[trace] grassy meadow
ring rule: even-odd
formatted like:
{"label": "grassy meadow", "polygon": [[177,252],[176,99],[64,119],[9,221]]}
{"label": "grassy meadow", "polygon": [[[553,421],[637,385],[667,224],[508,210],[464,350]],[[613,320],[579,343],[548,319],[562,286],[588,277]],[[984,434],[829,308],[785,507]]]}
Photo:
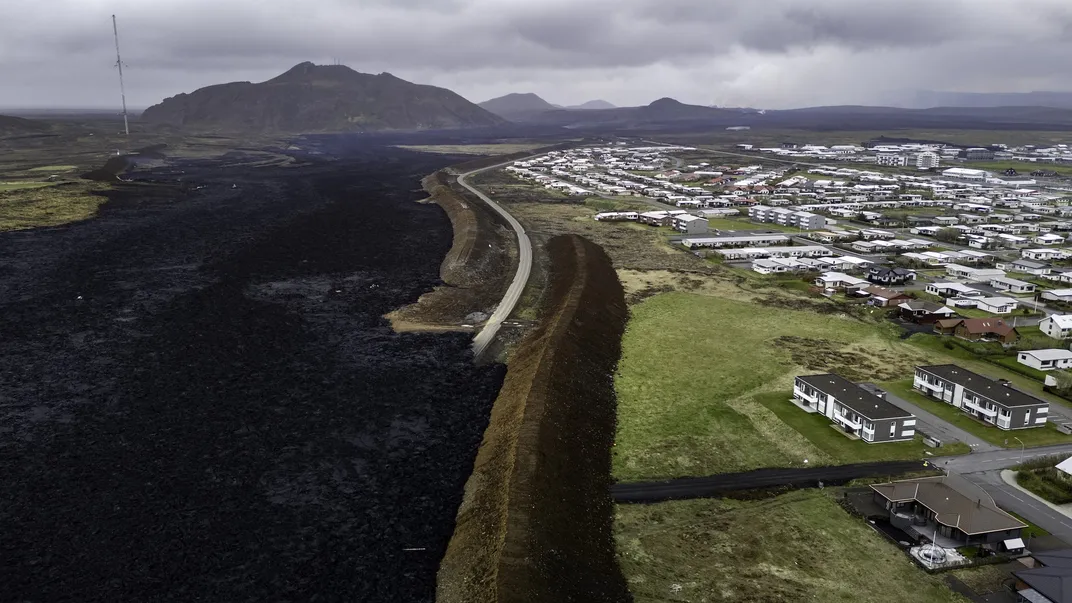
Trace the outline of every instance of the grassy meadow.
{"label": "grassy meadow", "polygon": [[928,575],[864,522],[850,516],[834,502],[829,491],[803,490],[760,501],[710,500],[679,501],[649,505],[619,505],[616,509],[616,536],[619,559],[637,603],[680,601],[772,601],[945,603],[967,601],[947,588],[940,576]]}

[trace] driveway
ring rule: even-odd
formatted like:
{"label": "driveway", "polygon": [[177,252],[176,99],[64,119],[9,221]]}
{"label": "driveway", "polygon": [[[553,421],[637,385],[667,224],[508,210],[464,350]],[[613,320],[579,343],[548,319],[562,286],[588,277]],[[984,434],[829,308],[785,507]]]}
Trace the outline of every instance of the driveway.
{"label": "driveway", "polygon": [[917,430],[929,436],[935,437],[945,442],[958,441],[968,444],[974,452],[982,452],[1002,450],[999,446],[991,444],[948,422],[912,403],[883,390],[874,385],[875,384],[859,384],[864,388],[874,393],[881,392],[885,394],[885,399],[903,410],[913,413],[917,418]]}

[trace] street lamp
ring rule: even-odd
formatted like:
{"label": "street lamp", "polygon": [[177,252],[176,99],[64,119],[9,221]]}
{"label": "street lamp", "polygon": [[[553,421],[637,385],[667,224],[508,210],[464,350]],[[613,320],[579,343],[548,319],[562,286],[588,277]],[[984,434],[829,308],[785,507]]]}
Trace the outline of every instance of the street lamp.
{"label": "street lamp", "polygon": [[1022,464],[1023,460],[1025,446],[1022,440],[1021,440],[1017,437],[1014,436],[1013,440],[1014,439],[1021,443],[1021,453],[1019,461],[1019,464]]}

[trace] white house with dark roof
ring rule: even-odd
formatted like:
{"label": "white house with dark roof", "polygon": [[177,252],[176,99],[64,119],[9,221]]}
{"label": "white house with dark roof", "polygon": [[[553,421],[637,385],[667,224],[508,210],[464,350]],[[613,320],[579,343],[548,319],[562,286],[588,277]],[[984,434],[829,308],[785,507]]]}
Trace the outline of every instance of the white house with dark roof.
{"label": "white house with dark roof", "polygon": [[912,387],[931,397],[949,404],[985,422],[1006,430],[1040,427],[1047,423],[1049,403],[1017,389],[1006,382],[999,382],[955,365],[916,366]]}
{"label": "white house with dark roof", "polygon": [[797,404],[810,412],[817,412],[828,418],[846,432],[856,436],[868,443],[906,441],[914,439],[916,420],[914,415],[867,390],[836,374],[820,374],[822,375],[799,376],[795,379],[793,396]]}

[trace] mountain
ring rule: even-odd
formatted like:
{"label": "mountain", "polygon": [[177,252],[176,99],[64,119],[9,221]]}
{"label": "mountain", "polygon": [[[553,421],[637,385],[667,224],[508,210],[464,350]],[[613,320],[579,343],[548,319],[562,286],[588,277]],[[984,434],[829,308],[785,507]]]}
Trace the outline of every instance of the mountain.
{"label": "mountain", "polygon": [[478,106],[490,112],[509,120],[521,120],[546,111],[556,110],[556,106],[549,103],[534,93],[513,93],[482,102]]}
{"label": "mountain", "polygon": [[739,111],[685,104],[670,98],[662,98],[646,106],[605,109],[567,109],[544,112],[530,117],[525,121],[552,126],[560,126],[574,129],[595,128],[645,129],[661,125],[672,124],[678,127],[688,124],[699,126],[740,125],[743,116]]}
{"label": "mountain", "polygon": [[506,123],[503,119],[471,103],[450,90],[431,86],[414,84],[387,73],[375,75],[360,73],[341,65],[318,66],[305,61],[272,80],[260,83],[238,82],[205,87],[188,94],[179,94],[145,110],[140,119],[148,123],[190,128],[201,128],[248,132],[293,132],[412,130],[447,129],[494,126]]}
{"label": "mountain", "polygon": [[580,105],[577,105],[565,107],[572,110],[590,110],[613,109],[618,107],[604,100],[591,100]]}
{"label": "mountain", "polygon": [[1014,107],[1047,107],[1072,109],[1072,92],[1038,91],[1023,93],[973,93],[930,91],[915,91],[902,96],[902,100],[897,104],[912,108],[953,107],[977,108]]}
{"label": "mountain", "polygon": [[49,130],[51,126],[46,122],[16,117],[0,115],[0,136],[12,136],[37,133]]}

